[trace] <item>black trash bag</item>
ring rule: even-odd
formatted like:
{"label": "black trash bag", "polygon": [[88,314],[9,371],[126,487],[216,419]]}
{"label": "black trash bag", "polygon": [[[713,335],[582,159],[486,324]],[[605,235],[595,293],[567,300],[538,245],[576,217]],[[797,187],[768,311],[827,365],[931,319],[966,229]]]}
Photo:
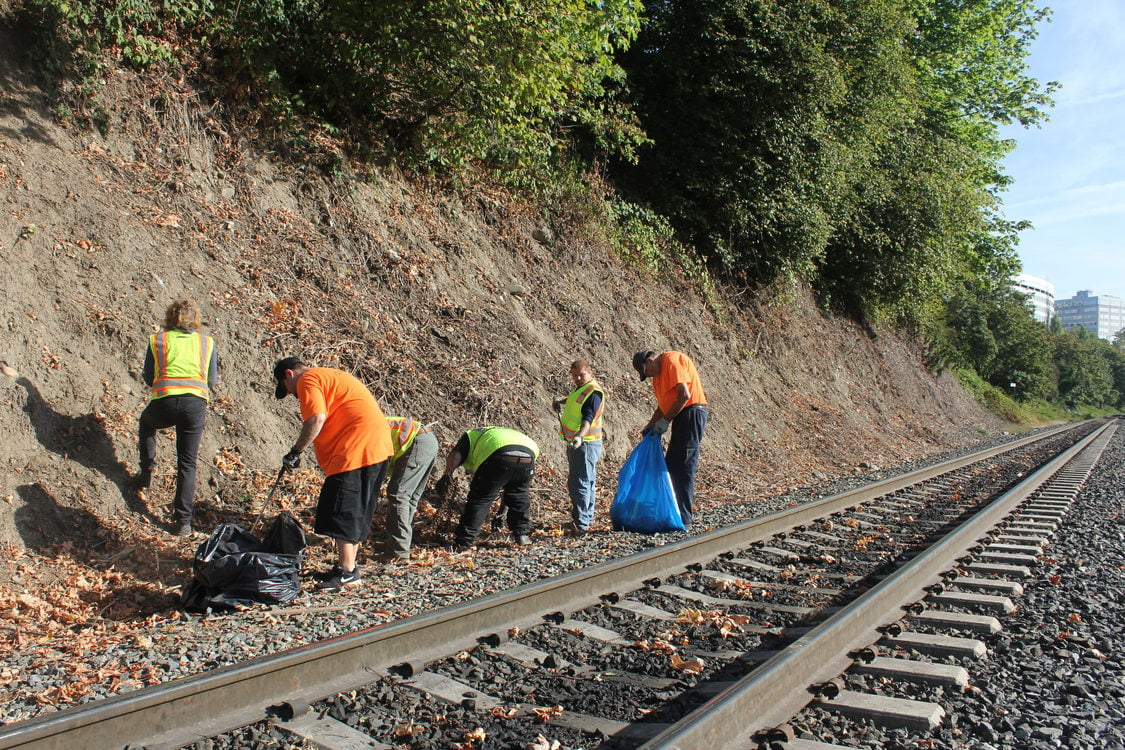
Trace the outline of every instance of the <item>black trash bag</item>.
{"label": "black trash bag", "polygon": [[193,562],[193,578],[182,595],[183,609],[194,612],[230,609],[258,604],[272,604],[290,602],[300,594],[299,574],[306,546],[305,534],[298,521],[289,512],[282,512],[273,520],[262,541],[235,524],[221,524],[197,550]]}

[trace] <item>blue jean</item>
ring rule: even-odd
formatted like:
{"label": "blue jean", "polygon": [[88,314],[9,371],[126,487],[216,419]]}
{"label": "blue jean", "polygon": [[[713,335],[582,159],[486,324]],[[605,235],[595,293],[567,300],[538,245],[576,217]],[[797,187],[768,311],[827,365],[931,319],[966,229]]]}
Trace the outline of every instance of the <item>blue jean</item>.
{"label": "blue jean", "polygon": [[589,529],[594,517],[596,499],[595,495],[596,485],[596,466],[602,454],[603,445],[601,439],[592,441],[584,441],[579,448],[567,447],[567,454],[569,469],[567,486],[572,505],[572,519],[576,527],[583,530]]}
{"label": "blue jean", "polygon": [[703,405],[692,405],[683,409],[672,421],[670,439],[665,453],[665,457],[680,513],[685,526],[691,523],[693,512],[694,484],[699,455],[700,445],[708,419],[708,408]]}

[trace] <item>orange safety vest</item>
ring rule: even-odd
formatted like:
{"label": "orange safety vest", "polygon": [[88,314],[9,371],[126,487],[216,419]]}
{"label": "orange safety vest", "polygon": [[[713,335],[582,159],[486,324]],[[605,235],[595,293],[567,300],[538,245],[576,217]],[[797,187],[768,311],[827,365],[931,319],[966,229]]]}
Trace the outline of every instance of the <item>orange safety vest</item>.
{"label": "orange safety vest", "polygon": [[154,362],[154,376],[151,388],[153,399],[182,394],[194,395],[209,401],[210,391],[208,384],[210,363],[214,348],[214,339],[199,332],[191,332],[175,329],[162,331],[150,337],[150,345]]}
{"label": "orange safety vest", "polygon": [[391,416],[386,419],[391,432],[393,451],[392,460],[396,460],[407,451],[419,433],[423,432],[424,426],[420,423],[407,417]]}

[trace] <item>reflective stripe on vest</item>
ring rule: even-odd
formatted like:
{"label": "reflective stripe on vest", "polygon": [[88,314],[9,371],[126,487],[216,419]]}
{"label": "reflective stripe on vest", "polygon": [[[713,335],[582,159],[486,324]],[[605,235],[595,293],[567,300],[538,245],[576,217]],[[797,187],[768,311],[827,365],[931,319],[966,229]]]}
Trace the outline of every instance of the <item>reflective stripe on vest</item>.
{"label": "reflective stripe on vest", "polygon": [[420,423],[407,417],[391,416],[386,419],[391,432],[393,451],[392,460],[396,460],[407,451],[424,426]]}
{"label": "reflective stripe on vest", "polygon": [[478,467],[496,451],[508,446],[521,446],[531,451],[534,457],[538,457],[540,451],[534,440],[520,432],[507,428],[490,426],[468,430],[467,434],[469,439],[469,453],[463,464],[466,470],[471,473],[476,471]]}
{"label": "reflective stripe on vest", "polygon": [[153,399],[174,395],[191,394],[209,401],[208,372],[214,345],[213,339],[198,332],[188,332],[180,330],[158,332],[149,338],[154,361],[154,377],[151,389]]}
{"label": "reflective stripe on vest", "polygon": [[602,399],[590,424],[589,430],[584,437],[584,441],[600,440],[602,436],[602,415],[604,407],[604,392],[597,380],[593,380],[575,389],[567,398],[560,416],[560,428],[558,432],[561,439],[569,440],[577,436],[581,430],[582,420],[582,406],[594,392],[601,394]]}

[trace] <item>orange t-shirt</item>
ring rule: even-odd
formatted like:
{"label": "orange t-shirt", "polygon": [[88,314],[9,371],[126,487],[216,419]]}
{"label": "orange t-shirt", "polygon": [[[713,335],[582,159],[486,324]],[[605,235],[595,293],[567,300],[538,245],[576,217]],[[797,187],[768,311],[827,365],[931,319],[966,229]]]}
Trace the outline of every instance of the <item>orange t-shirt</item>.
{"label": "orange t-shirt", "polygon": [[674,351],[666,351],[661,356],[661,373],[652,379],[653,389],[660,409],[666,413],[677,400],[676,386],[680,383],[686,383],[691,397],[683,407],[699,404],[706,405],[707,401],[702,385],[693,362],[687,355]]}
{"label": "orange t-shirt", "polygon": [[297,395],[300,403],[302,419],[306,420],[317,414],[326,414],[326,421],[313,443],[318,463],[327,476],[379,463],[390,457],[393,452],[390,430],[385,418],[375,399],[362,382],[349,373],[330,368],[310,368],[297,380]]}

